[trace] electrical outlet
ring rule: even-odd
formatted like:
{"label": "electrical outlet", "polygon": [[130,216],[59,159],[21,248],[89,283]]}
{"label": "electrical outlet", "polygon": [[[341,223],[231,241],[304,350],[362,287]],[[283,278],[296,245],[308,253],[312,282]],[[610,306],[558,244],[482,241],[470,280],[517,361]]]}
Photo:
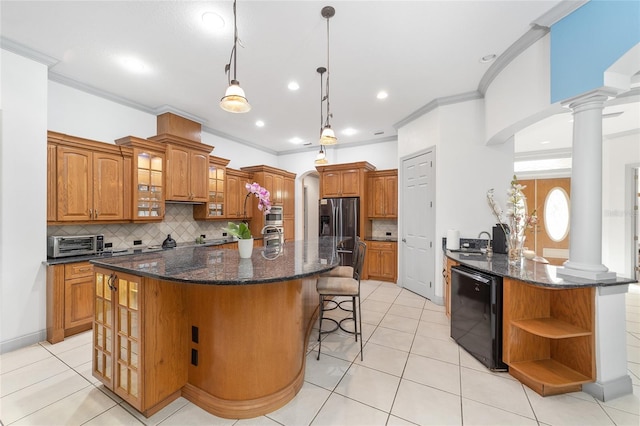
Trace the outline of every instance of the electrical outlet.
{"label": "electrical outlet", "polygon": [[222,235],[223,237],[227,237],[227,232],[223,232]]}
{"label": "electrical outlet", "polygon": [[134,247],[136,245],[142,245],[142,240],[134,240],[133,243]]}
{"label": "electrical outlet", "polygon": [[109,242],[104,244],[104,248],[112,248],[112,243]]}
{"label": "electrical outlet", "polygon": [[385,232],[386,236],[390,236],[393,234],[390,232],[386,232],[386,234]]}
{"label": "electrical outlet", "polygon": [[206,234],[202,234],[199,236],[203,239],[206,239]]}

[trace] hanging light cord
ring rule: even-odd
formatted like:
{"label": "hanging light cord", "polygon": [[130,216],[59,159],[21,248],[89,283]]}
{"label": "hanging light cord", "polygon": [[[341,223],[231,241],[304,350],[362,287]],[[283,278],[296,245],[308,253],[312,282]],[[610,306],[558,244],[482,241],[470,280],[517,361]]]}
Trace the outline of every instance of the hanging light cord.
{"label": "hanging light cord", "polygon": [[232,82],[230,71],[232,60],[233,62],[233,81],[236,81],[237,59],[237,47],[236,49],[238,37],[237,23],[236,4],[236,0],[234,0],[233,4],[234,26],[234,41],[230,56],[229,63],[225,65],[225,72],[228,78],[228,85],[231,85],[231,80]]}
{"label": "hanging light cord", "polygon": [[326,17],[327,27],[327,63],[326,94],[325,98],[327,110],[325,127],[329,125],[329,120],[332,115],[330,112],[330,100],[329,95],[330,91],[329,87],[330,83],[330,65],[329,61],[330,55],[330,51],[329,42],[330,44],[329,27],[330,27],[329,22],[330,17]]}

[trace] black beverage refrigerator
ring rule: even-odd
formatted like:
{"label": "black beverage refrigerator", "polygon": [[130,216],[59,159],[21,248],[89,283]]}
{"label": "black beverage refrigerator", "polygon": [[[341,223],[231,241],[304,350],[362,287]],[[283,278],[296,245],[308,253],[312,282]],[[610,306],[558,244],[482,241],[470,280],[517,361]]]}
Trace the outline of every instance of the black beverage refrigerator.
{"label": "black beverage refrigerator", "polygon": [[324,198],[319,201],[319,236],[331,236],[338,237],[338,253],[340,257],[340,265],[352,266],[353,258],[353,252],[356,236],[359,236],[359,197],[348,197],[346,198]]}

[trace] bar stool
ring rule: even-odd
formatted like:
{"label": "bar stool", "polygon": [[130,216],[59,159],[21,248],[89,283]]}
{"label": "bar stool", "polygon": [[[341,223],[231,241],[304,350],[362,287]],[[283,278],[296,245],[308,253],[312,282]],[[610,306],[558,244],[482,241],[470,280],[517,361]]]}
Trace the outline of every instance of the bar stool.
{"label": "bar stool", "polygon": [[[360,335],[360,354],[361,362],[363,359],[363,351],[361,318],[360,287],[361,275],[366,252],[366,244],[358,239],[354,248],[354,260],[353,272],[351,276],[319,276],[317,283],[317,291],[319,295],[319,329],[318,340],[319,342],[317,359],[319,360],[322,342],[321,335],[336,331],[339,328],[347,333],[354,334],[357,343]],[[325,318],[324,312],[333,310],[338,308],[352,313],[352,315],[339,321],[332,318]],[[335,327],[330,330],[322,331],[322,324],[324,320],[335,322]],[[347,330],[343,327],[342,323],[348,320],[354,320],[354,331]],[[346,297],[350,297],[350,299],[339,301],[333,300],[334,297]],[[351,301],[351,309],[342,305]]]}
{"label": "bar stool", "polygon": [[329,271],[320,275],[320,277],[345,277],[349,278],[354,276],[354,266],[357,259],[358,253],[359,242],[361,241],[359,236],[356,236],[353,251],[352,262],[352,266],[346,265],[340,265]]}

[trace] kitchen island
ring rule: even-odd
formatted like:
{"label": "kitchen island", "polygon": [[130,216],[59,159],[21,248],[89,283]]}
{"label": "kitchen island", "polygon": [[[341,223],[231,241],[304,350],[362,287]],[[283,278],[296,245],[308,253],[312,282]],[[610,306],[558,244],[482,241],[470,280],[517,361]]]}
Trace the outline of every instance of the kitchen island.
{"label": "kitchen island", "polygon": [[[626,345],[624,325],[625,315],[624,295],[635,280],[619,277],[609,280],[595,281],[579,278],[560,278],[557,274],[558,267],[524,259],[517,265],[509,265],[505,254],[494,254],[492,258],[480,253],[453,252],[446,250],[447,268],[444,276],[450,279],[451,266],[461,264],[486,273],[503,277],[502,322],[502,359],[509,367],[510,374],[543,396],[583,390],[604,401],[632,392],[631,380],[626,370]],[[448,285],[444,291],[451,291]],[[451,300],[447,293],[445,300]]]}
{"label": "kitchen island", "polygon": [[322,238],[317,240],[288,242],[278,251],[255,247],[251,259],[240,259],[237,251],[208,247],[188,247],[144,254],[92,260],[95,270],[95,301],[93,375],[145,416],[150,416],[179,396],[183,396],[202,408],[218,416],[228,418],[249,418],[265,414],[283,406],[295,396],[303,384],[307,343],[317,311],[318,301],[315,285],[317,275],[338,266],[335,238]]}

